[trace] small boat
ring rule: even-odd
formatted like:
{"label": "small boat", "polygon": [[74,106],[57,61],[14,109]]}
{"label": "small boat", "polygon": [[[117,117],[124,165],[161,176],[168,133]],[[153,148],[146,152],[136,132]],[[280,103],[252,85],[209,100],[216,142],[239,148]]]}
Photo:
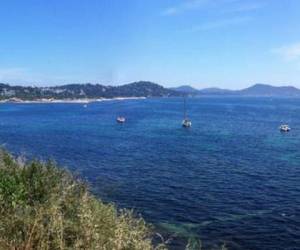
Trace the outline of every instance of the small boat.
{"label": "small boat", "polygon": [[288,132],[292,129],[288,126],[290,125],[284,124],[279,127],[279,128],[281,132]]}
{"label": "small boat", "polygon": [[83,107],[86,108],[87,108],[87,104],[84,104]]}
{"label": "small boat", "polygon": [[125,117],[120,116],[118,117],[117,117],[116,121],[119,123],[125,123],[126,120]]}
{"label": "small boat", "polygon": [[185,128],[188,128],[192,126],[192,124],[191,120],[187,118],[186,105],[186,98],[184,98],[184,118],[182,122],[182,126]]}
{"label": "small boat", "polygon": [[188,119],[184,119],[182,123],[182,126],[187,128],[192,126],[192,122]]}

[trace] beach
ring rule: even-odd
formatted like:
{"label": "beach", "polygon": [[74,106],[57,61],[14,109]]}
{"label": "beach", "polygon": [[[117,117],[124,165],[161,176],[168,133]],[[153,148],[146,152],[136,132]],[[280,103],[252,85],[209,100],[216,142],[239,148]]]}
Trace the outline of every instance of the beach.
{"label": "beach", "polygon": [[56,103],[83,104],[91,103],[96,102],[110,101],[114,101],[119,100],[119,101],[126,100],[131,100],[146,99],[146,97],[117,97],[113,98],[99,98],[93,99],[89,98],[79,99],[47,99],[47,98],[32,100],[24,100],[17,98],[13,98],[1,100],[0,103],[14,103],[18,104],[18,103],[23,104],[27,104],[38,103],[36,104],[43,103],[48,103],[46,104],[52,103]]}

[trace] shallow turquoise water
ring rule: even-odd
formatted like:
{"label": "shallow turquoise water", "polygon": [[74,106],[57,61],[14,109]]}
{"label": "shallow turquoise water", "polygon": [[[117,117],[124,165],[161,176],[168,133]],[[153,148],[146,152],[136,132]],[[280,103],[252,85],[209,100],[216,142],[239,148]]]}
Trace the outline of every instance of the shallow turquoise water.
{"label": "shallow turquoise water", "polygon": [[[0,142],[13,152],[23,154],[30,158],[37,157],[44,159],[53,158],[63,165],[77,172],[89,181],[94,192],[108,201],[112,201],[121,207],[133,208],[156,226],[165,236],[174,238],[171,245],[171,249],[182,249],[188,237],[198,237],[202,239],[205,247],[210,248],[225,242],[230,249],[300,249],[300,99],[236,98],[194,98],[188,100],[188,112],[193,122],[192,129],[181,129],[182,112],[182,99],[158,99],[115,101],[89,104],[86,109],[80,104],[0,104]],[[278,131],[280,123],[288,123],[293,128],[289,134],[283,134]],[[128,118],[125,125],[116,124],[115,119],[120,112]]]}

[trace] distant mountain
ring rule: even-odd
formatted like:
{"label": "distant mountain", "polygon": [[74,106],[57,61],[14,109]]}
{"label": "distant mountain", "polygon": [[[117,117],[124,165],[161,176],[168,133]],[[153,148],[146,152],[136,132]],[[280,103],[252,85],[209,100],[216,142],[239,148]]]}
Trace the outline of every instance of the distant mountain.
{"label": "distant mountain", "polygon": [[214,95],[218,95],[233,94],[234,91],[225,89],[217,88],[204,88],[206,89],[198,90],[198,94],[203,94]]}
{"label": "distant mountain", "polygon": [[174,90],[184,93],[193,94],[197,94],[199,90],[196,89],[188,85],[183,85],[178,87],[172,88],[170,89]]}
{"label": "distant mountain", "polygon": [[183,94],[177,91],[165,88],[162,86],[151,82],[143,81],[139,81],[141,82],[136,82],[119,86],[108,86],[97,84],[71,84],[59,86],[49,87],[35,87],[17,86],[13,86],[6,84],[0,84],[0,99],[18,98],[24,100],[33,100],[45,98],[62,99],[73,99],[94,98],[92,99],[101,98],[128,97],[158,97],[179,96]]}
{"label": "distant mountain", "polygon": [[250,96],[300,96],[300,90],[292,86],[287,86],[277,87],[265,84],[256,84],[248,88],[238,91],[236,91],[236,94]]}
{"label": "distant mountain", "polygon": [[[286,86],[278,87],[270,85],[258,83],[250,87],[240,90],[232,90],[217,88],[209,88],[198,90],[194,88],[190,87],[191,88],[193,89],[193,92],[189,92],[190,94],[199,95],[209,95],[224,96],[228,95],[241,96],[262,96],[295,97],[300,97],[300,89],[298,89],[292,86]],[[189,90],[189,86],[184,86],[184,90]],[[180,91],[181,86],[178,88],[173,88],[177,91]],[[186,93],[186,91],[181,92]]]}
{"label": "distant mountain", "polygon": [[165,97],[189,95],[201,95],[199,96],[207,95],[224,96],[228,95],[241,96],[271,96],[294,97],[300,97],[300,89],[290,86],[277,87],[265,84],[256,84],[248,88],[240,90],[230,90],[218,88],[208,88],[199,90],[187,85],[184,85],[177,88],[169,89],[155,83],[147,81],[140,81],[118,86],[114,86],[86,83],[88,84],[71,84],[59,86],[47,87],[12,86],[12,85],[0,83],[0,100],[4,100],[12,98],[16,98],[24,100],[51,99],[86,99],[84,98],[93,99],[103,98],[126,97]]}
{"label": "distant mountain", "polygon": [[233,91],[219,88],[208,88],[202,89],[200,90],[188,85],[183,85],[178,87],[172,88],[170,89],[175,90],[184,93],[192,95],[199,95],[204,94],[208,95],[209,94],[214,95],[225,94],[229,94]]}

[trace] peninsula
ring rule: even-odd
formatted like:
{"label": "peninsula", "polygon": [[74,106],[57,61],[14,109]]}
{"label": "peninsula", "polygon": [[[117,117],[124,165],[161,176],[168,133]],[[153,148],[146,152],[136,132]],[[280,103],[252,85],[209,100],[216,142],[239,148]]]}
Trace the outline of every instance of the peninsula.
{"label": "peninsula", "polygon": [[81,102],[100,101],[110,99],[121,99],[155,97],[162,97],[179,96],[183,93],[169,89],[155,83],[144,81],[139,81],[128,84],[116,86],[86,83],[87,84],[72,84],[49,87],[23,86],[16,86],[8,84],[0,83],[0,101],[5,102],[77,102]]}

